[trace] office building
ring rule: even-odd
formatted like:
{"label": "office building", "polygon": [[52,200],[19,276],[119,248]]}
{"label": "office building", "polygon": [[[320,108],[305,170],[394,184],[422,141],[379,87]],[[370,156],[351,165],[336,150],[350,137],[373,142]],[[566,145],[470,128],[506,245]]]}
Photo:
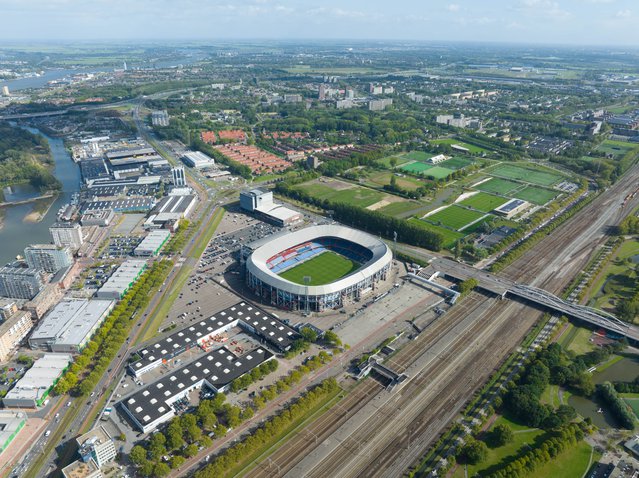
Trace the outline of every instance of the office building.
{"label": "office building", "polygon": [[54,273],[73,264],[73,257],[69,246],[59,246],[48,244],[29,245],[24,251],[25,255],[25,260],[30,267],[37,269],[41,269],[49,273]]}
{"label": "office building", "polygon": [[5,396],[2,400],[4,407],[11,408],[35,408],[42,405],[46,399],[50,391],[67,368],[72,359],[71,354],[45,354],[44,356],[36,360],[33,365]]}
{"label": "office building", "polygon": [[179,166],[172,168],[172,172],[173,182],[174,186],[179,187],[183,187],[186,185],[185,172],[184,167],[180,166]]}
{"label": "office building", "polygon": [[79,460],[76,460],[61,470],[62,471],[64,478],[104,478],[104,476],[97,464],[92,460],[85,463]]}
{"label": "office building", "polygon": [[33,322],[30,311],[19,311],[0,324],[0,362],[5,362],[14,354],[22,341],[29,333],[33,327]]}
{"label": "office building", "polygon": [[83,243],[82,229],[79,223],[57,223],[52,226],[49,229],[53,239],[54,244],[59,247],[68,246],[74,251],[78,250]]}
{"label": "office building", "polygon": [[95,296],[100,299],[113,299],[118,300],[122,298],[128,290],[140,277],[146,268],[146,261],[129,259],[121,264],[98,291]]}
{"label": "office building", "polygon": [[99,426],[80,436],[76,439],[79,449],[79,453],[83,462],[87,463],[91,460],[95,461],[98,467],[101,467],[115,459],[117,452],[113,440],[104,427]]}
{"label": "office building", "polygon": [[302,214],[296,211],[274,203],[272,192],[259,189],[254,189],[240,192],[240,205],[242,209],[252,212],[262,219],[281,227],[287,226],[302,221]]}
{"label": "office building", "polygon": [[0,296],[4,297],[29,300],[34,298],[42,289],[45,283],[44,275],[42,270],[28,267],[21,267],[18,264],[5,266],[0,269]]}
{"label": "office building", "polygon": [[382,111],[392,104],[393,102],[392,98],[384,98],[386,99],[373,100],[369,101],[369,110],[372,111]]}
{"label": "office building", "polygon": [[67,299],[60,302],[43,318],[29,338],[29,346],[33,349],[40,349],[65,353],[77,353],[81,351],[107,317],[116,303],[112,300]]}
{"label": "office building", "polygon": [[82,216],[80,221],[81,225],[86,227],[93,226],[100,226],[104,227],[109,225],[113,220],[115,216],[115,212],[111,209],[106,209],[102,210],[85,210]]}

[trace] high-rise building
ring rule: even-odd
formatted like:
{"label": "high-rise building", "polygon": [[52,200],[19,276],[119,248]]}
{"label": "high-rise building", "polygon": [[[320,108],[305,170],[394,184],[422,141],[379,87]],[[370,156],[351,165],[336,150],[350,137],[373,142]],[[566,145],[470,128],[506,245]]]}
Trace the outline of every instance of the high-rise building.
{"label": "high-rise building", "polygon": [[9,299],[0,299],[0,321],[5,321],[19,310],[15,300]]}
{"label": "high-rise building", "polygon": [[391,98],[384,98],[386,99],[373,100],[369,101],[369,110],[372,111],[382,111],[388,106],[392,105],[393,101]]}
{"label": "high-rise building", "polygon": [[69,246],[60,247],[50,244],[29,245],[24,251],[25,255],[25,260],[30,268],[40,269],[50,273],[54,273],[73,264],[73,258],[71,250]]}
{"label": "high-rise building", "polygon": [[353,89],[352,88],[348,88],[347,90],[346,88],[345,97],[346,99],[351,100],[355,98],[355,93]]}
{"label": "high-rise building", "polygon": [[185,172],[184,167],[180,166],[179,166],[172,168],[172,173],[174,186],[179,187],[183,187],[186,185]]}
{"label": "high-rise building", "polygon": [[57,223],[49,228],[51,234],[55,245],[59,247],[68,246],[74,251],[80,248],[83,243],[82,229],[79,223]]}
{"label": "high-rise building", "polygon": [[327,85],[323,84],[320,84],[319,89],[318,99],[321,100],[325,100],[326,98],[326,90],[328,89]]}
{"label": "high-rise building", "polygon": [[44,286],[44,275],[42,270],[28,267],[22,267],[16,264],[12,264],[0,268],[0,296],[19,299],[31,299],[37,295]]}

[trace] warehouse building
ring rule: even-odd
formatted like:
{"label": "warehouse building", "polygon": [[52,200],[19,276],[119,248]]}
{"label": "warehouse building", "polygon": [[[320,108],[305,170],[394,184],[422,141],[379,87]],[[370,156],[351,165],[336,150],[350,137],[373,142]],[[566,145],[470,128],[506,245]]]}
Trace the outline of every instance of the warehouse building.
{"label": "warehouse building", "polygon": [[85,210],[81,218],[80,222],[82,226],[108,226],[113,220],[115,216],[115,212],[111,209],[106,209],[102,210]]}
{"label": "warehouse building", "polygon": [[155,207],[144,224],[145,229],[151,229],[166,228],[174,230],[182,219],[189,217],[196,203],[196,196],[191,194],[171,194],[162,199]]}
{"label": "warehouse building", "polygon": [[183,161],[187,166],[198,169],[215,166],[215,162],[214,159],[201,152],[197,151],[192,151],[185,153],[182,157]]}
{"label": "warehouse building", "polygon": [[55,352],[77,353],[81,351],[109,314],[116,302],[112,300],[102,300],[70,299],[59,302],[40,322],[29,339],[30,348],[47,350]]}
{"label": "warehouse building", "polygon": [[100,299],[112,299],[119,300],[125,295],[128,290],[140,277],[146,268],[146,261],[130,259],[122,263],[97,292],[96,297]]}
{"label": "warehouse building", "polygon": [[171,234],[169,230],[163,229],[158,229],[150,232],[134,250],[133,254],[137,256],[154,256],[158,255],[162,248],[169,239]]}
{"label": "warehouse building", "polygon": [[67,368],[72,359],[71,354],[46,354],[41,358],[35,361],[33,365],[14,386],[3,399],[3,405],[8,408],[35,408],[42,405],[46,399],[50,391]]}
{"label": "warehouse building", "polygon": [[22,412],[4,411],[0,411],[0,454],[7,448],[20,432],[26,423],[27,419],[27,415]]}
{"label": "warehouse building", "polygon": [[146,212],[152,209],[155,204],[155,199],[152,197],[132,197],[124,199],[94,201],[88,202],[83,208],[84,212],[91,210],[94,211],[111,210],[117,212]]}
{"label": "warehouse building", "polygon": [[206,351],[215,345],[214,337],[236,326],[240,327],[257,338],[260,342],[269,346],[279,352],[284,352],[290,349],[291,345],[300,336],[294,330],[266,312],[246,302],[241,302],[211,316],[174,333],[140,350],[136,353],[137,359],[131,361],[128,367],[134,376],[138,377],[168,361],[180,354],[194,347],[199,347]]}
{"label": "warehouse building", "polygon": [[172,404],[186,396],[193,390],[206,386],[216,393],[224,393],[232,381],[247,373],[264,362],[275,357],[272,353],[263,348],[259,347],[241,356],[237,356],[227,348],[221,347],[174,371],[165,375],[159,380],[134,393],[120,402],[122,409],[132,420],[137,427],[145,433],[152,431],[161,424],[173,418],[176,414]]}

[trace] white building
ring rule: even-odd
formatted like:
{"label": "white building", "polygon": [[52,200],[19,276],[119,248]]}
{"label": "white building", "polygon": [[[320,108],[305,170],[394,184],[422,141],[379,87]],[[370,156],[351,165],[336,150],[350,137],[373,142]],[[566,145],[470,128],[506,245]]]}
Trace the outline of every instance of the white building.
{"label": "white building", "polygon": [[98,291],[95,297],[102,299],[114,299],[119,300],[125,295],[128,290],[139,278],[145,270],[147,265],[145,260],[139,260],[129,259],[121,264],[118,268]]}
{"label": "white building", "polygon": [[186,184],[185,172],[184,167],[180,166],[179,166],[172,168],[172,170],[173,184],[177,187],[184,187]]}
{"label": "white building", "polygon": [[166,110],[160,111],[153,111],[151,114],[152,126],[159,126],[164,127],[169,126],[169,116]]}
{"label": "white building", "polygon": [[198,151],[191,151],[184,154],[182,158],[183,161],[186,165],[196,169],[199,169],[207,167],[214,167],[215,163],[214,159]]}
{"label": "white building", "polygon": [[25,256],[25,260],[30,267],[37,269],[41,269],[49,273],[54,273],[73,264],[73,256],[69,246],[59,246],[48,244],[29,245],[24,251]]}
{"label": "white building", "polygon": [[83,243],[82,229],[79,223],[68,224],[66,223],[57,223],[50,227],[49,230],[52,236],[54,244],[59,247],[70,246],[73,251],[78,250]]}
{"label": "white building", "polygon": [[100,467],[104,466],[105,464],[114,460],[117,454],[113,440],[104,427],[99,426],[80,436],[76,439],[79,449],[79,453],[85,463],[92,459]]}

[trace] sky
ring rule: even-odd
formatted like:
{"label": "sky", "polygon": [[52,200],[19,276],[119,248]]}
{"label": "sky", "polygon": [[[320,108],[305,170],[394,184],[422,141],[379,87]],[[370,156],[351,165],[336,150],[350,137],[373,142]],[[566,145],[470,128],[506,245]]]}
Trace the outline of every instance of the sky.
{"label": "sky", "polygon": [[6,41],[43,40],[132,40],[155,39],[161,40],[218,39],[367,39],[441,41],[464,41],[639,46],[639,0],[313,0],[0,0],[0,39]]}

